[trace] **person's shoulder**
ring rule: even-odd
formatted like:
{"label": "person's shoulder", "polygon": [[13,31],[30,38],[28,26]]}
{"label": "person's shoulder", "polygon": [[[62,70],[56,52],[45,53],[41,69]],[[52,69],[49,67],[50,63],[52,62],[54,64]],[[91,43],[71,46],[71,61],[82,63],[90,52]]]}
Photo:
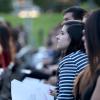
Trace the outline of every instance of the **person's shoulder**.
{"label": "person's shoulder", "polygon": [[96,86],[94,90],[93,94],[91,98],[91,100],[100,100],[100,93],[99,95],[100,91],[100,74],[97,80]]}
{"label": "person's shoulder", "polygon": [[75,52],[73,52],[70,54],[66,56],[62,59],[62,63],[64,61],[74,61],[82,59],[88,59],[88,56],[84,53],[79,50]]}
{"label": "person's shoulder", "polygon": [[78,60],[87,59],[88,61],[88,56],[84,53],[79,50],[79,51],[74,52],[71,56],[70,54],[70,57],[73,61]]}
{"label": "person's shoulder", "polygon": [[64,56],[66,57],[63,57],[59,64],[70,63],[74,64],[73,63],[75,64],[77,62],[83,60],[81,59],[86,59],[84,60],[88,61],[88,59],[87,55],[79,50],[78,51],[70,53],[71,54]]}
{"label": "person's shoulder", "polygon": [[97,80],[97,85],[100,89],[100,74]]}
{"label": "person's shoulder", "polygon": [[70,53],[72,54],[67,55],[64,57],[62,59],[59,63],[59,65],[65,65],[63,64],[73,63],[73,61],[71,57],[71,55],[74,53]]}
{"label": "person's shoulder", "polygon": [[86,53],[83,52],[79,50],[75,52],[73,52],[70,56],[71,58],[76,57],[76,58],[80,56],[84,56],[87,57]]}

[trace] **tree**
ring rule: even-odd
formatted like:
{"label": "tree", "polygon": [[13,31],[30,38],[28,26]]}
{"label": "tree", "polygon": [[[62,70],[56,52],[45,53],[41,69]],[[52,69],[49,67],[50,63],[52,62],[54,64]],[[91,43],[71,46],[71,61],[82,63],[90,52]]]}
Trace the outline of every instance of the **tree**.
{"label": "tree", "polygon": [[11,11],[12,9],[12,0],[0,0],[0,12],[7,12],[7,13]]}
{"label": "tree", "polygon": [[51,4],[53,2],[50,0],[33,0],[33,4],[34,2],[37,6],[38,5],[44,10],[48,9],[48,4]]}
{"label": "tree", "polygon": [[81,2],[87,2],[89,0],[81,0]]}
{"label": "tree", "polygon": [[95,3],[99,6],[100,6],[100,0],[94,0]]}
{"label": "tree", "polygon": [[68,0],[70,1],[66,0],[68,1],[62,0],[64,1],[60,0],[33,0],[34,3],[39,6],[45,11],[51,11],[60,12],[64,9],[72,5],[73,5],[73,4],[75,0]]}

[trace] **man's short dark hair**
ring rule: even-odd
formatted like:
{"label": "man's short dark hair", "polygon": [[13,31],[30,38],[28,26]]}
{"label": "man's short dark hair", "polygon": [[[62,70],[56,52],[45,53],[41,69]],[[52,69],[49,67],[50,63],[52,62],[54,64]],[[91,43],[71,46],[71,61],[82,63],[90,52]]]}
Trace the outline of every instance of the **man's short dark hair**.
{"label": "man's short dark hair", "polygon": [[67,9],[66,8],[63,12],[64,16],[65,14],[71,12],[75,20],[82,20],[84,15],[85,15],[87,11],[84,9],[77,6],[72,6],[74,7],[71,7]]}

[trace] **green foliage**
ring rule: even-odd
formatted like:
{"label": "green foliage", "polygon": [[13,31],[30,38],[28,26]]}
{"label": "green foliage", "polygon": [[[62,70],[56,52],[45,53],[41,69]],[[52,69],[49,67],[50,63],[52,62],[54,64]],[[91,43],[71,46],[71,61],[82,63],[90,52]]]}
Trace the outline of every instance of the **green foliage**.
{"label": "green foliage", "polygon": [[34,3],[39,6],[44,10],[42,11],[49,11],[60,12],[67,7],[71,6],[74,0],[71,1],[71,4],[69,3],[57,2],[57,0],[33,0]]}
{"label": "green foliage", "polygon": [[12,0],[0,0],[0,12],[10,12],[12,9],[12,3],[11,5]]}
{"label": "green foliage", "polygon": [[44,10],[48,9],[48,6],[52,4],[54,0],[50,1],[52,0],[33,0],[33,2],[37,5],[38,5]]}
{"label": "green foliage", "polygon": [[87,0],[80,0],[82,3],[89,1]]}
{"label": "green foliage", "polygon": [[43,14],[42,16],[38,18],[33,21],[33,27],[34,25],[33,30],[33,32],[35,36],[37,41],[38,41],[37,44],[38,45],[42,44],[40,43],[41,41],[40,40],[40,36],[39,38],[40,35],[39,34],[41,30],[44,35],[44,39],[45,38],[47,37],[49,32],[51,31],[53,27],[57,25],[58,23],[62,21],[62,16],[59,14]]}
{"label": "green foliage", "polygon": [[99,6],[100,6],[100,0],[94,0],[95,3]]}
{"label": "green foliage", "polygon": [[86,10],[88,11],[92,9],[90,7],[88,3],[89,2],[83,2],[82,4],[81,2],[81,7]]}

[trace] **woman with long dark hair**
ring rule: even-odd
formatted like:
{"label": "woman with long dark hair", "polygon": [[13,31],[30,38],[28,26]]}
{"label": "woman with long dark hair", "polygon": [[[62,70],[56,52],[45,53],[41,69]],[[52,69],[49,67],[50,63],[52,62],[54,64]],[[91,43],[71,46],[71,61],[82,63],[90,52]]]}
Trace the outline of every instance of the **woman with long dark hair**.
{"label": "woman with long dark hair", "polygon": [[59,61],[58,75],[57,92],[57,100],[74,100],[73,92],[74,82],[75,77],[84,69],[85,65],[87,65],[88,61],[87,56],[84,52],[84,48],[82,40],[81,41],[82,35],[82,31],[84,27],[84,24],[82,22],[74,20],[70,20],[70,21],[65,22],[62,28],[60,33],[56,36],[57,40],[57,45],[58,49],[60,49],[62,53],[60,63]]}
{"label": "woman with long dark hair", "polygon": [[89,58],[89,64],[88,66],[83,73],[80,74],[80,76],[78,76],[78,83],[77,81],[75,91],[76,95],[75,93],[76,97],[76,100],[100,100],[100,86],[99,88],[100,84],[100,8],[99,10],[92,12],[86,21],[85,29],[83,34],[84,34],[83,38],[84,44],[85,47]]}

